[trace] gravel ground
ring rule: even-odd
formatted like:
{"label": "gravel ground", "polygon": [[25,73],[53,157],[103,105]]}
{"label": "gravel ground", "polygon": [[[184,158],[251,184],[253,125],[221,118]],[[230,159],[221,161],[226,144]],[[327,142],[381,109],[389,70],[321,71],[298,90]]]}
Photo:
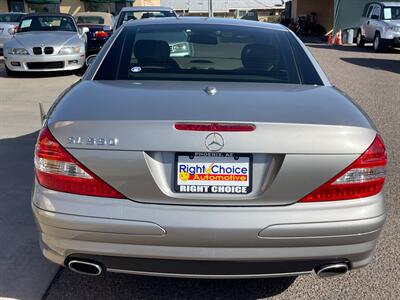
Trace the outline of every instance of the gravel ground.
{"label": "gravel ground", "polygon": [[[100,277],[91,277],[78,275],[67,270],[60,270],[45,295],[45,299],[218,299],[400,299],[400,257],[400,230],[399,203],[400,189],[398,171],[400,155],[400,51],[395,50],[390,53],[380,54],[372,53],[371,49],[360,50],[354,47],[331,47],[311,43],[309,47],[333,83],[352,97],[369,115],[380,130],[389,152],[390,162],[388,170],[389,174],[385,191],[387,201],[388,217],[378,245],[375,261],[366,268],[351,272],[343,276],[329,279],[319,279],[314,276],[306,276],[294,278],[244,280],[203,280],[162,278],[126,275],[109,273]],[[66,77],[65,86],[69,84],[72,78]],[[54,79],[60,85],[59,78]]]}

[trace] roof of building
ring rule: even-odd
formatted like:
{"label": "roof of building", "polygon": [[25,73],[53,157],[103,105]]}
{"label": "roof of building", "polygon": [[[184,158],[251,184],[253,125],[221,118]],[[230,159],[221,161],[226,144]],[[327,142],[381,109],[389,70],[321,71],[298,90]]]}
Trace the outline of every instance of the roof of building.
{"label": "roof of building", "polygon": [[143,11],[147,12],[158,11],[171,11],[173,8],[165,6],[133,6],[131,7],[123,7],[121,11]]}
{"label": "roof of building", "polygon": [[[280,0],[213,0],[213,12],[227,12],[230,10],[240,10],[263,9],[284,8],[284,1]],[[176,10],[185,10],[194,13],[199,13],[208,12],[208,0],[161,0],[161,4],[167,6],[171,7]]]}

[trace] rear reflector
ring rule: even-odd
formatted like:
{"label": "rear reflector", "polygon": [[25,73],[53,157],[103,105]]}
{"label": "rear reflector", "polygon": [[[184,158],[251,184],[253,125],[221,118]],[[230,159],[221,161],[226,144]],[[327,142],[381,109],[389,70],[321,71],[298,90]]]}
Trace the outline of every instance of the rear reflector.
{"label": "rear reflector", "polygon": [[338,200],[348,200],[372,196],[379,193],[382,189],[384,184],[386,171],[385,169],[387,162],[387,156],[383,142],[378,134],[375,139],[368,149],[355,161],[348,167],[326,183],[311,193],[300,200],[299,202],[337,201]]}
{"label": "rear reflector", "polygon": [[250,124],[237,124],[215,123],[176,123],[175,125],[175,129],[185,131],[208,131],[231,132],[250,132],[255,130],[257,126]]}
{"label": "rear reflector", "polygon": [[115,198],[125,198],[125,197],[87,169],[62,147],[45,126],[40,133],[35,148],[35,170],[38,182],[43,186],[49,189],[68,193],[92,196]]}

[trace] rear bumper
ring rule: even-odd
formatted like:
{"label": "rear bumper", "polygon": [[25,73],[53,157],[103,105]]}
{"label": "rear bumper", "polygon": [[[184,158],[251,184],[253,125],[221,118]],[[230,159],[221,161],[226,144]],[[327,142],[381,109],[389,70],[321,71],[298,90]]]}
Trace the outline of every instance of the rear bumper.
{"label": "rear bumper", "polygon": [[340,203],[298,204],[282,207],[191,207],[145,204],[138,203],[126,200],[98,198],[72,195],[46,190],[36,184],[32,206],[39,229],[43,253],[50,261],[63,265],[67,259],[82,258],[95,260],[101,263],[108,271],[166,276],[222,278],[285,276],[312,273],[314,268],[324,264],[347,260],[353,269],[367,265],[372,259],[376,243],[385,218],[385,214],[382,195],[353,201],[344,201]]}
{"label": "rear bumper", "polygon": [[[63,55],[13,55],[5,54],[4,61],[8,69],[13,71],[30,72],[38,72],[59,71],[63,71],[74,70],[79,69],[84,66],[85,62],[85,54]],[[46,67],[47,63],[50,67]],[[59,65],[54,65],[56,63]]]}
{"label": "rear bumper", "polygon": [[96,54],[101,50],[105,43],[106,43],[107,39],[88,39],[87,50],[87,54]]}

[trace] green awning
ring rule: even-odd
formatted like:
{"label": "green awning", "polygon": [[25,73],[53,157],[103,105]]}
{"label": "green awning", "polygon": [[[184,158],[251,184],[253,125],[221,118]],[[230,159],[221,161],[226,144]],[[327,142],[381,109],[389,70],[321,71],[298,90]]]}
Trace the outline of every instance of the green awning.
{"label": "green awning", "polygon": [[27,3],[36,4],[60,4],[60,0],[27,0]]}

